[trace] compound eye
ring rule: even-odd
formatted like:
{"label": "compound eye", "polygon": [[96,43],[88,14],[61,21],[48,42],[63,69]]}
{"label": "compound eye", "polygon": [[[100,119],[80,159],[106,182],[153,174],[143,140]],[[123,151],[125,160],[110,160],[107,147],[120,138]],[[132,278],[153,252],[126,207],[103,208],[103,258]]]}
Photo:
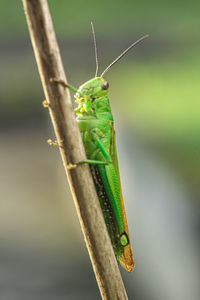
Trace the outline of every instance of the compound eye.
{"label": "compound eye", "polygon": [[109,88],[109,84],[106,80],[101,86],[103,90],[107,90]]}

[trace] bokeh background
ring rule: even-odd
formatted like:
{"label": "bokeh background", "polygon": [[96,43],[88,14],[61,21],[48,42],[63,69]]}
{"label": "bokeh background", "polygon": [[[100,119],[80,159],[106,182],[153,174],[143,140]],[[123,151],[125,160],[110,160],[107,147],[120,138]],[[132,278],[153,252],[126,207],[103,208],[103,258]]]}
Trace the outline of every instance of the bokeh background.
{"label": "bokeh background", "polygon": [[[118,55],[135,40],[147,32],[151,36],[134,49],[108,72],[105,77],[110,82],[110,98],[116,125],[118,153],[125,205],[136,264],[135,270],[129,275],[121,269],[129,299],[146,300],[199,300],[199,244],[200,220],[199,216],[200,196],[200,45],[199,31],[200,23],[200,2],[193,0],[188,1],[170,0],[134,1],[130,0],[122,1],[107,0],[95,1],[58,1],[48,0],[69,82],[76,87],[94,76],[95,70],[94,48],[90,24],[91,20],[94,22],[99,54],[99,66],[101,71]],[[0,300],[24,299],[28,300],[101,299],[99,294],[74,207],[58,149],[47,144],[46,139],[55,137],[48,113],[42,106],[44,97],[30,41],[21,1],[11,1],[1,0],[0,9],[0,171]]]}

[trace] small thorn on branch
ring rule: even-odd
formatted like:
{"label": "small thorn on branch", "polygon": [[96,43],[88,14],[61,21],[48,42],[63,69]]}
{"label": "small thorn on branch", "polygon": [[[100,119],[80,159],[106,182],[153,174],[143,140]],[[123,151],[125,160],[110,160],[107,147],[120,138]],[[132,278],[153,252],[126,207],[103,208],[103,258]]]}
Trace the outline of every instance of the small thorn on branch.
{"label": "small thorn on branch", "polygon": [[49,102],[48,104],[47,100],[44,100],[42,103],[42,104],[44,108],[48,108],[49,106]]}
{"label": "small thorn on branch", "polygon": [[57,140],[53,141],[51,140],[53,139],[48,139],[47,142],[50,146],[59,146],[58,141]]}

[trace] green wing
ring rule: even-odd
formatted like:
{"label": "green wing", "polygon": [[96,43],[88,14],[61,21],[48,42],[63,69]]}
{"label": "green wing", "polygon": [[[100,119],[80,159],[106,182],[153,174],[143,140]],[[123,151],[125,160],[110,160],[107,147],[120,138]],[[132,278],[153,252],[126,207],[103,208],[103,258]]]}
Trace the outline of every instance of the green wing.
{"label": "green wing", "polygon": [[128,271],[131,272],[134,266],[134,262],[131,248],[127,222],[124,205],[123,201],[121,185],[120,178],[118,163],[116,145],[115,132],[112,124],[111,126],[111,156],[113,163],[113,164],[117,178],[118,184],[118,188],[120,200],[121,215],[122,217],[123,227],[126,234],[128,238],[129,242],[125,247],[123,247],[122,255],[120,261],[121,265]]}
{"label": "green wing", "polygon": [[[112,121],[105,121],[99,124],[98,131],[95,126],[96,133],[83,130],[83,139],[89,160],[85,161],[89,163],[96,189],[103,213],[105,221],[117,259],[126,270],[129,271],[133,270],[134,263],[131,250],[127,224],[123,201],[121,187],[115,141],[115,134]],[[107,161],[111,161],[113,162],[106,165],[99,164],[99,162],[104,162]],[[95,140],[95,143],[91,142]]]}
{"label": "green wing", "polygon": [[[98,165],[91,167],[96,188],[98,194],[104,217],[108,230],[117,259],[124,268],[128,271],[132,271],[134,264],[131,248],[126,217],[124,207],[122,195],[118,163],[116,148],[115,134],[113,126],[113,122],[110,122],[110,147],[109,154],[112,164],[104,165]],[[103,154],[99,152],[98,159],[100,160],[104,160]]]}

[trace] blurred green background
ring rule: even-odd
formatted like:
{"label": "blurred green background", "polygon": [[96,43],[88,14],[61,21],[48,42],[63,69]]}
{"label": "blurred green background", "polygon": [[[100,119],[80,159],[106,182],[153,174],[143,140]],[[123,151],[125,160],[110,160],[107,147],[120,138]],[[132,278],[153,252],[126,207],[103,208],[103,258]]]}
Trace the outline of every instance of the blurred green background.
{"label": "blurred green background", "polygon": [[[128,46],[139,37],[147,33],[151,36],[135,48],[108,72],[105,77],[110,83],[110,99],[116,124],[119,164],[130,233],[137,266],[131,275],[121,270],[130,299],[195,300],[199,299],[199,237],[200,221],[199,217],[200,195],[200,100],[200,56],[199,19],[200,1],[134,1],[128,0],[123,2],[109,1],[57,1],[49,0],[49,4],[68,80],[73,85],[77,87],[94,76],[95,70],[94,48],[90,24],[94,21],[99,57],[99,67],[101,71]],[[49,138],[55,138],[47,110],[42,107],[44,96],[31,45],[21,1],[9,1],[1,0],[0,19],[0,73],[1,77],[0,142],[1,187],[0,206],[0,259],[1,263],[0,278],[0,299],[101,299],[93,274],[64,172],[58,149],[49,146],[45,141]]]}

